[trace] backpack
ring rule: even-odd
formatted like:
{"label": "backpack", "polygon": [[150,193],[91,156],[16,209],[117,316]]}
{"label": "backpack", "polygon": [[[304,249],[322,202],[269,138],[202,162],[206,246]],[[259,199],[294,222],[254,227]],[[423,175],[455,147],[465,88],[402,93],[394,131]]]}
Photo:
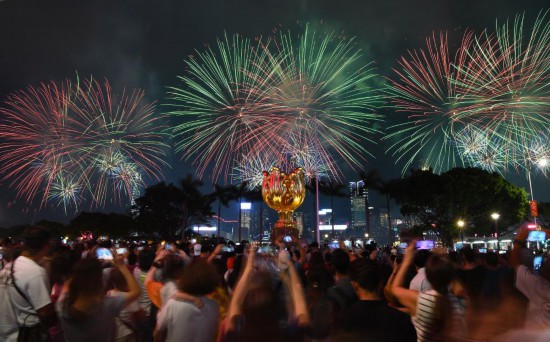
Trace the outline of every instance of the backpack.
{"label": "backpack", "polygon": [[8,267],[6,267],[0,271],[0,340],[5,340],[10,335],[17,331],[19,326],[15,309],[12,302],[12,295],[14,287],[13,281],[8,269]]}

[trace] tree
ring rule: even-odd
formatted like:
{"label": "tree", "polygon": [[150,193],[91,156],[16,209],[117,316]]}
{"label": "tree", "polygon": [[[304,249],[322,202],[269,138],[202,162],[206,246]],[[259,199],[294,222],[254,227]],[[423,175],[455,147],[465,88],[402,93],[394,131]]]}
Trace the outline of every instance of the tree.
{"label": "tree", "polygon": [[[193,217],[195,213],[202,217],[202,209],[193,206],[201,203],[201,200],[203,200],[199,187],[203,185],[202,181],[193,178],[191,174],[188,174],[185,178],[180,181],[182,197],[182,204],[183,216],[181,229],[182,233],[187,229],[188,223],[192,223],[189,221],[193,221],[193,223],[198,223],[202,218]],[[196,209],[194,213],[191,212],[191,208]]]}
{"label": "tree", "polygon": [[143,196],[135,200],[136,203],[135,208],[139,213],[137,220],[142,231],[151,233],[156,232],[165,237],[172,237],[177,227],[181,225],[183,214],[182,206],[183,200],[183,195],[181,189],[172,184],[167,184],[163,182],[147,187]]}
{"label": "tree", "polygon": [[456,223],[460,218],[467,221],[472,233],[487,235],[494,232],[493,223],[489,214],[496,211],[500,214],[499,222],[504,228],[517,223],[526,217],[528,207],[527,194],[524,190],[511,184],[498,174],[474,168],[454,168],[440,175],[433,174],[432,170],[411,170],[410,175],[401,179],[389,181],[387,190],[389,194],[401,207],[401,214],[415,218],[421,223],[414,227],[420,231],[433,229],[439,233],[441,238],[446,244],[450,245],[459,232]]}
{"label": "tree", "polygon": [[200,192],[199,187],[202,183],[189,175],[180,182],[181,188],[171,184],[167,185],[163,182],[157,184],[147,188],[144,195],[136,200],[136,208],[139,212],[137,219],[142,229],[152,232],[157,232],[162,235],[168,237],[173,238],[177,228],[181,229],[182,235],[189,225],[205,223],[212,214],[211,205],[214,199],[208,195],[204,195]]}
{"label": "tree", "polygon": [[128,215],[114,213],[86,212],[81,212],[78,216],[71,220],[68,228],[72,233],[71,235],[79,236],[81,232],[90,231],[96,236],[104,235],[113,238],[123,238],[127,237],[129,232],[137,228],[136,222]]}

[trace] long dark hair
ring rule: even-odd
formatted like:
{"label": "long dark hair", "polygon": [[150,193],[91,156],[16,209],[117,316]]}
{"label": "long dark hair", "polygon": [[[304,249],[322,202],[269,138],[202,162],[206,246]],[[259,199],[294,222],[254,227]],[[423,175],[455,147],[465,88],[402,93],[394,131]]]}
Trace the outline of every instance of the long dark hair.
{"label": "long dark hair", "polygon": [[437,254],[433,254],[427,259],[425,268],[426,277],[434,290],[439,294],[436,306],[436,313],[438,324],[440,328],[440,333],[445,333],[450,324],[452,316],[452,308],[448,297],[449,293],[449,286],[454,278],[455,280],[455,271],[453,265],[447,257]]}
{"label": "long dark hair", "polygon": [[104,289],[103,276],[102,272],[103,268],[99,260],[92,258],[86,258],[77,262],[73,270],[73,274],[69,288],[69,297],[68,301],[70,308],[79,297],[90,297],[99,295],[105,292]]}

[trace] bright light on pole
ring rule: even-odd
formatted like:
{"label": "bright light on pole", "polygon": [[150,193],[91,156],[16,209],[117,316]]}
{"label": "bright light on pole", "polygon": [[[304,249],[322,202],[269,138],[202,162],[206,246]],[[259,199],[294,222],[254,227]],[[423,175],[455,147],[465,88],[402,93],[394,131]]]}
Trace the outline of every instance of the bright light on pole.
{"label": "bright light on pole", "polygon": [[492,219],[495,221],[496,234],[497,242],[497,252],[501,251],[500,250],[500,240],[499,242],[500,236],[499,231],[498,220],[500,216],[498,213],[495,212],[491,214]]}
{"label": "bright light on pole", "polygon": [[463,220],[459,220],[457,223],[457,224],[460,229],[461,236],[462,246],[464,245],[464,230],[465,222]]}

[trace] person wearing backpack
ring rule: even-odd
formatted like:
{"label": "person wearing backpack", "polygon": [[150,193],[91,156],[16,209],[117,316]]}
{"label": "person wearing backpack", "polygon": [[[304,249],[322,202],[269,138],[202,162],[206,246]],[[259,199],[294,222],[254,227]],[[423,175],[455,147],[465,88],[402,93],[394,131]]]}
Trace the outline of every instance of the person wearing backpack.
{"label": "person wearing backpack", "polygon": [[23,236],[23,250],[20,256],[4,267],[0,274],[0,283],[2,287],[0,291],[0,340],[8,342],[17,341],[44,341],[47,337],[47,329],[56,323],[56,314],[50,296],[50,283],[46,270],[39,264],[50,248],[50,234],[41,227],[34,226],[26,229]]}

